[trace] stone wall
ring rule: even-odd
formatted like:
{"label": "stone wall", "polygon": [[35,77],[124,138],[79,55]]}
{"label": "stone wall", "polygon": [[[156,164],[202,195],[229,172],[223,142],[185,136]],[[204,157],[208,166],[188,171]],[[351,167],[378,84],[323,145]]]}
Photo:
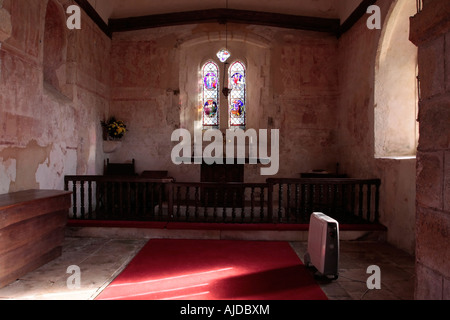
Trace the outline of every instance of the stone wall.
{"label": "stone wall", "polygon": [[[232,54],[230,62],[238,58],[246,62],[248,75],[247,116],[247,129],[280,129],[280,168],[277,176],[299,177],[299,173],[316,169],[335,170],[337,160],[337,123],[335,115],[338,97],[337,58],[337,38],[319,33],[275,28],[229,24],[227,42]],[[128,161],[135,158],[138,172],[145,170],[168,170],[171,175],[180,180],[198,181],[200,177],[198,166],[189,165],[174,166],[170,158],[171,150],[176,144],[171,142],[171,133],[179,127],[194,131],[194,121],[201,120],[201,112],[199,77],[202,65],[209,59],[216,59],[216,52],[225,45],[225,26],[218,24],[202,24],[187,26],[169,27],[115,34],[113,38],[112,55],[113,76],[111,114],[124,119],[130,130],[118,151],[108,156],[114,161]],[[264,181],[268,176],[260,176],[259,167],[248,165],[245,181]]]}
{"label": "stone wall", "polygon": [[[337,116],[339,120],[338,125],[339,157],[342,171],[354,177],[367,178],[381,178],[380,208],[381,222],[388,227],[387,241],[412,254],[415,248],[415,159],[387,158],[375,158],[375,113],[377,106],[375,100],[375,93],[377,89],[375,75],[380,62],[378,52],[383,40],[383,33],[397,4],[402,3],[385,0],[378,0],[377,4],[381,10],[381,30],[368,30],[366,22],[369,15],[362,18],[346,33],[339,39],[339,75],[340,95]],[[401,17],[408,19],[408,15]]]}
{"label": "stone wall", "polygon": [[[138,173],[147,170],[166,170],[179,181],[200,179],[199,167],[194,165],[173,165],[170,152],[175,144],[170,138],[174,129],[183,128],[193,131],[194,121],[199,119],[199,72],[202,64],[225,45],[225,25],[211,24],[167,27],[114,34],[112,41],[83,13],[81,30],[69,30],[64,27],[64,18],[52,20],[62,33],[52,33],[63,39],[52,44],[61,50],[45,50],[47,23],[48,1],[2,0],[0,6],[0,63],[0,189],[0,193],[33,188],[61,189],[65,174],[102,174],[105,156],[113,162],[125,162],[135,158]],[[233,57],[245,60],[248,73],[248,129],[280,129],[280,166],[277,177],[299,177],[299,173],[315,169],[336,170],[336,163],[340,162],[340,172],[359,178],[381,178],[381,221],[389,228],[388,241],[409,252],[414,252],[415,200],[415,160],[374,159],[375,70],[378,62],[377,57],[382,31],[368,30],[363,17],[353,28],[340,38],[320,33],[259,26],[229,24],[227,38]],[[115,116],[125,121],[130,130],[115,153],[103,154],[100,121]],[[435,162],[448,170],[448,154],[439,149],[424,149],[428,152],[421,163]],[[247,165],[245,181],[264,181],[267,177],[260,175],[258,166]],[[392,9],[391,0],[378,0],[384,23]],[[446,144],[445,138],[424,127],[424,134],[436,143]],[[63,18],[66,6],[74,2],[67,0],[52,0]],[[435,177],[441,188],[448,189],[448,181],[425,172],[424,176]],[[433,121],[433,114],[422,111],[421,121]],[[444,205],[448,192],[443,192],[446,198],[430,200]],[[432,46],[428,49],[429,54],[439,53],[438,47]],[[53,60],[45,54],[58,53]],[[440,117],[442,127],[445,119]]]}
{"label": "stone wall", "polygon": [[[228,24],[228,44],[233,56],[244,60],[248,68],[248,129],[280,129],[280,177],[299,177],[299,173],[315,169],[336,170],[336,163],[340,163],[340,172],[359,178],[382,178],[381,220],[389,229],[387,240],[410,253],[414,253],[415,243],[414,227],[415,201],[415,159],[375,159],[374,123],[375,103],[375,72],[378,62],[378,53],[383,31],[366,28],[366,19],[362,19],[340,39],[319,33],[255,26]],[[199,72],[203,63],[225,45],[225,26],[216,24],[169,27],[114,34],[112,48],[112,91],[111,114],[124,119],[130,130],[119,150],[107,156],[113,161],[122,162],[135,158],[138,172],[145,170],[166,170],[179,181],[198,181],[200,177],[199,166],[191,165],[174,166],[170,158],[171,149],[175,144],[169,140],[174,129],[181,127],[193,131],[194,121],[200,119],[199,87]],[[266,177],[259,175],[259,166],[246,165],[245,181],[264,181]],[[383,25],[393,11],[392,1],[381,1]]]}
{"label": "stone wall", "polygon": [[450,243],[449,239],[450,231],[450,54],[450,6],[447,0],[424,1],[423,11],[411,18],[411,41],[419,47],[419,73],[421,88],[421,99],[419,105],[420,137],[418,150],[417,171],[417,204],[416,227],[417,240],[416,255],[416,290],[415,295],[417,299],[450,299]]}
{"label": "stone wall", "polygon": [[[66,174],[90,174],[101,173],[103,162],[100,121],[109,108],[109,93],[110,70],[109,63],[110,41],[87,16],[82,13],[82,30],[69,30],[66,25],[66,7],[75,2],[66,0],[52,1],[5,0],[0,2],[0,86],[0,193],[5,193],[34,188],[43,189],[63,189],[63,179]],[[44,78],[46,69],[48,77]]]}

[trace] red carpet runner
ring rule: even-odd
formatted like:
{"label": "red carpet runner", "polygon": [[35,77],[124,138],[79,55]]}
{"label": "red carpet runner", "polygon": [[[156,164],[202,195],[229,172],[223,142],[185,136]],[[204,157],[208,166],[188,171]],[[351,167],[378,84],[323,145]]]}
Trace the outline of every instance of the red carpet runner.
{"label": "red carpet runner", "polygon": [[287,242],[269,242],[218,240],[188,240],[156,239],[148,242],[124,270],[96,299],[101,300],[168,300],[172,299],[191,300],[327,300],[326,296],[321,289],[315,282],[312,275],[305,267]]}

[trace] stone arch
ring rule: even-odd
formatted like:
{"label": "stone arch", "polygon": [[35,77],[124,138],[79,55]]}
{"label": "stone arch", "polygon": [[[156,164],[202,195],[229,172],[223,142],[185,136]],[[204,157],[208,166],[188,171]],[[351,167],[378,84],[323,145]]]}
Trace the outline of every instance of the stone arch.
{"label": "stone arch", "polygon": [[414,1],[396,1],[392,5],[381,34],[377,55],[377,60],[375,74],[375,158],[404,157],[412,157],[416,154],[418,138],[417,109],[418,101],[417,78],[417,48],[409,40],[409,17],[415,14],[416,7]]}
{"label": "stone arch", "polygon": [[[180,120],[181,127],[186,128],[192,127],[192,123],[199,120],[201,107],[199,100],[199,91],[201,87],[199,71],[208,59],[212,59],[218,63],[220,70],[220,79],[223,83],[224,65],[216,57],[216,53],[227,43],[232,55],[228,61],[240,60],[245,64],[247,71],[247,79],[250,84],[247,88],[247,119],[246,127],[258,129],[262,125],[264,129],[268,120],[262,121],[261,110],[257,108],[261,105],[261,100],[268,103],[266,98],[261,96],[261,91],[265,95],[270,92],[271,84],[270,78],[271,49],[273,45],[271,41],[256,33],[230,28],[227,34],[221,30],[222,26],[211,25],[212,30],[207,33],[200,32],[193,35],[178,44],[180,58],[180,103],[181,107]],[[229,127],[228,117],[221,117],[219,128],[223,130]],[[221,93],[222,105],[227,106],[227,100]],[[222,112],[228,112],[226,107]]]}
{"label": "stone arch", "polygon": [[224,32],[216,31],[218,32],[211,32],[200,34],[196,34],[184,40],[179,46],[185,47],[189,47],[197,45],[207,44],[216,41],[224,43],[225,39],[230,42],[241,43],[247,43],[260,48],[270,48],[270,41],[261,36],[254,34],[245,33],[237,31],[229,31],[228,33]]}

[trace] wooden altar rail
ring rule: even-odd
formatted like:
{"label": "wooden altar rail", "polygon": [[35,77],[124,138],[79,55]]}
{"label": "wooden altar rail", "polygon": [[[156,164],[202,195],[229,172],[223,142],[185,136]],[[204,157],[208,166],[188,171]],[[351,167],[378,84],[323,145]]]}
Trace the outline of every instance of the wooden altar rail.
{"label": "wooden altar rail", "polygon": [[235,183],[231,182],[225,183],[203,182],[196,183],[190,182],[174,182],[171,186],[171,196],[169,196],[170,201],[168,205],[169,215],[173,221],[220,222],[257,223],[270,222],[274,222],[269,211],[270,206],[268,202],[269,196],[268,184],[264,183]]}
{"label": "wooden altar rail", "polygon": [[257,223],[308,223],[310,214],[317,211],[325,213],[343,223],[378,223],[379,215],[379,195],[380,179],[313,179],[309,178],[295,179],[267,179],[266,183],[220,183],[198,182],[177,182],[172,179],[148,179],[141,177],[81,176],[65,176],[65,190],[72,192],[72,208],[69,219],[103,220],[164,221]]}
{"label": "wooden altar rail", "polygon": [[337,220],[342,223],[379,223],[379,206],[380,188],[381,180],[377,179],[324,178],[282,179],[267,179],[271,193],[275,203],[272,207],[274,216],[277,216],[279,222],[294,223],[308,223],[311,212],[321,212]]}
{"label": "wooden altar rail", "polygon": [[167,185],[173,182],[172,178],[162,179],[154,179],[130,176],[65,176],[65,190],[72,192],[72,207],[69,218],[74,219],[99,220],[119,220],[153,221],[163,220],[161,207],[162,209],[167,193]]}

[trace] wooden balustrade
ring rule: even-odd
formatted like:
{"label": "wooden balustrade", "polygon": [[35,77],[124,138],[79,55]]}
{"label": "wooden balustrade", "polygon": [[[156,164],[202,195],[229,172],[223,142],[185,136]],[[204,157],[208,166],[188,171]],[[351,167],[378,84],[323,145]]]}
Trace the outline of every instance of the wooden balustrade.
{"label": "wooden balustrade", "polygon": [[160,215],[167,193],[167,184],[172,182],[174,179],[153,179],[140,177],[126,176],[65,176],[65,190],[72,191],[72,209],[70,215],[70,219],[105,220],[128,220],[157,221],[165,218]]}
{"label": "wooden balustrade", "polygon": [[379,218],[379,194],[380,180],[376,179],[367,180],[342,178],[267,179],[266,183],[232,183],[196,182],[175,182],[172,178],[160,179],[149,179],[144,177],[116,176],[65,176],[65,190],[72,192],[72,208],[69,218],[74,219],[101,220],[168,221],[205,222],[264,223],[309,223],[309,217],[312,212],[322,212],[343,223],[377,223]]}
{"label": "wooden balustrade", "polygon": [[217,183],[201,182],[197,183],[187,182],[172,183],[172,201],[168,207],[170,211],[169,214],[172,220],[177,221],[228,222],[254,223],[269,222],[273,222],[268,209],[268,185],[264,183]]}
{"label": "wooden balustrade", "polygon": [[273,207],[273,214],[277,216],[279,222],[294,223],[308,223],[311,212],[321,212],[337,220],[342,223],[378,223],[379,217],[379,189],[381,181],[377,179],[322,178],[303,178],[299,179],[268,179],[267,182],[270,186],[271,192],[278,197]]}

